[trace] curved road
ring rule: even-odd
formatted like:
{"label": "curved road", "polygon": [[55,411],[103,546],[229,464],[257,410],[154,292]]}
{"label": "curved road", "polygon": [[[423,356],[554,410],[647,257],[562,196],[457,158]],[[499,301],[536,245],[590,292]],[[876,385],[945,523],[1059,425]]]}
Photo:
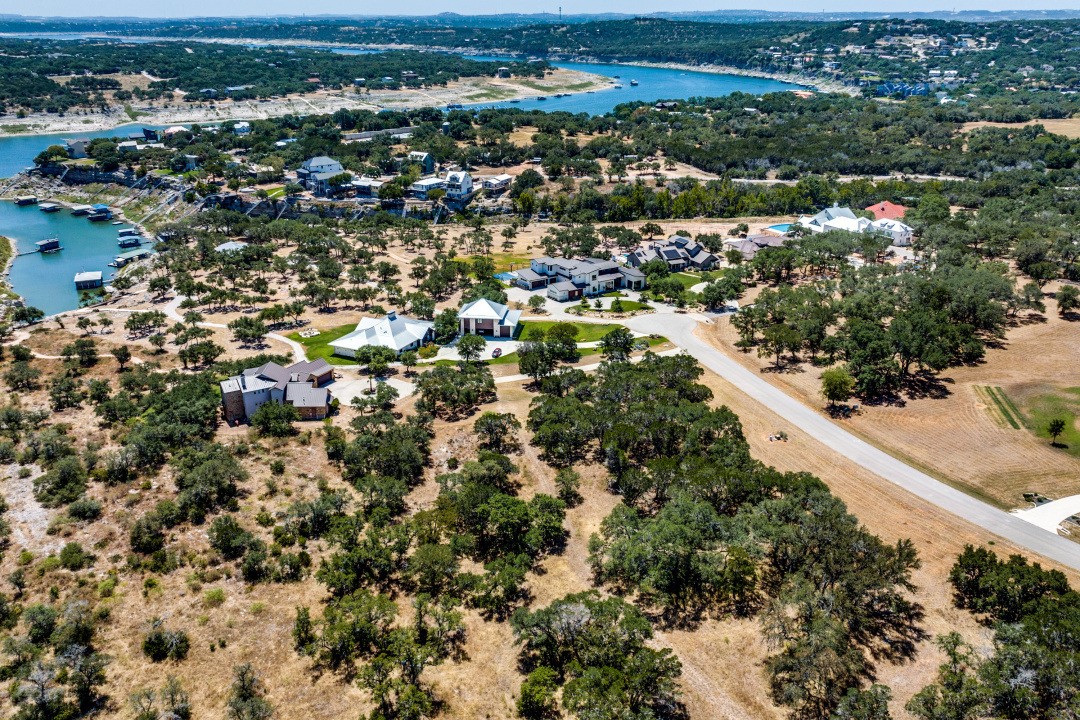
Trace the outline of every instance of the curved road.
{"label": "curved road", "polygon": [[698,323],[694,316],[677,314],[649,314],[628,319],[623,324],[639,332],[661,334],[696,358],[700,363],[817,440],[869,471],[932,503],[1022,547],[1070,568],[1080,570],[1080,545],[1041,528],[1014,515],[1004,512],[951,487],[912,467],[857,437],[771,384],[696,336],[693,332]]}

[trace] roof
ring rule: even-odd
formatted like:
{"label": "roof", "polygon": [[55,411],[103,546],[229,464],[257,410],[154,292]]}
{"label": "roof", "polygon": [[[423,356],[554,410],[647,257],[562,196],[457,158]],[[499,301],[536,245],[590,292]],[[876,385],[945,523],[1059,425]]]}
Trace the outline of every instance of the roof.
{"label": "roof", "polygon": [[88,281],[101,280],[103,276],[101,271],[86,271],[77,273],[74,277],[75,283]]}
{"label": "roof", "polygon": [[528,268],[523,268],[515,271],[518,278],[530,282],[542,281],[547,279],[547,277],[536,272]]}
{"label": "roof", "polygon": [[433,327],[433,323],[391,313],[382,318],[363,318],[354,331],[329,343],[332,348],[356,351],[360,347],[371,346],[386,347],[399,352],[405,348],[418,342],[422,342]]}
{"label": "roof", "polygon": [[273,362],[269,362],[259,367],[246,369],[242,372],[241,376],[237,376],[245,390],[260,389],[271,385],[283,390],[291,382],[310,382],[311,376],[320,376],[332,368],[325,360],[320,359],[313,361],[304,361],[285,367]]}
{"label": "roof", "polygon": [[553,283],[548,287],[550,287],[560,291],[570,292],[578,289],[578,286],[571,282],[567,281],[558,281],[560,282]]}
{"label": "roof", "polygon": [[219,244],[214,248],[216,252],[233,252],[242,250],[246,247],[246,243],[238,241],[230,241]]}
{"label": "roof", "polygon": [[284,400],[295,407],[325,408],[330,402],[330,394],[328,389],[315,387],[308,383],[300,381],[286,383]]}
{"label": "roof", "polygon": [[907,210],[906,206],[886,201],[884,201],[867,207],[866,210],[872,214],[876,220],[888,219],[893,220],[898,220],[903,218]]}
{"label": "roof", "polygon": [[458,319],[489,320],[498,321],[500,325],[517,325],[521,315],[521,311],[511,310],[506,306],[485,298],[481,298],[468,303],[461,308],[458,313]]}
{"label": "roof", "polygon": [[440,188],[444,186],[446,182],[443,178],[434,177],[430,178],[426,178],[416,181],[410,186],[415,189],[427,189]]}
{"label": "roof", "polygon": [[302,170],[310,171],[314,168],[323,166],[334,165],[340,168],[341,166],[339,162],[327,156],[316,156],[306,161],[300,166]]}

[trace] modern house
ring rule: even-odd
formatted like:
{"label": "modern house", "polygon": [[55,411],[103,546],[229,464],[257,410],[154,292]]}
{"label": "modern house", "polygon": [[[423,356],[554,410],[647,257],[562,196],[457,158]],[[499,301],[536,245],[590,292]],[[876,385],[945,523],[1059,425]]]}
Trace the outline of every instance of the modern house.
{"label": "modern house", "polygon": [[755,235],[750,235],[744,238],[734,238],[725,240],[723,244],[726,250],[733,249],[739,251],[742,255],[744,260],[751,260],[755,257],[757,253],[763,249],[773,247],[783,247],[785,238],[780,236],[761,234]]}
{"label": "modern house", "polygon": [[[251,133],[251,126],[250,122],[244,121],[234,123],[233,130],[234,134],[242,136]],[[235,89],[244,89],[241,85]]]}
{"label": "modern house", "polygon": [[103,283],[103,275],[101,271],[86,271],[78,273],[74,276],[74,281],[76,290],[84,290],[102,287]]}
{"label": "modern house", "polygon": [[398,353],[416,349],[434,338],[434,323],[402,316],[391,310],[384,318],[363,318],[352,332],[330,343],[335,355],[354,358],[361,347],[386,347]]}
{"label": "modern house", "polygon": [[665,262],[671,271],[676,272],[684,270],[709,270],[719,261],[718,257],[710,252],[701,244],[685,236],[674,235],[663,241],[651,242],[643,244],[627,254],[626,259],[629,266],[636,268],[647,262],[657,260]]}
{"label": "modern house", "polygon": [[473,183],[470,173],[463,171],[448,172],[446,178],[446,193],[448,198],[452,200],[465,201],[469,199],[473,192]]}
{"label": "modern house", "polygon": [[[571,259],[559,257],[543,257],[532,259],[529,269],[517,271],[517,286],[530,290],[548,287],[548,296],[557,300],[574,299],[583,295],[595,295],[622,289],[640,290],[645,288],[645,276],[635,268],[620,265],[614,261],[590,258],[580,259]],[[567,283],[576,289],[571,291],[569,287],[560,283]]]}
{"label": "modern house", "polygon": [[357,197],[379,197],[379,191],[386,182],[373,178],[363,176],[353,180],[351,185],[355,190]]}
{"label": "modern house", "polygon": [[64,147],[69,157],[73,159],[80,159],[88,157],[87,148],[90,142],[90,139],[73,139],[65,141]]}
{"label": "modern house", "polygon": [[479,299],[468,303],[459,310],[458,315],[460,335],[471,334],[499,337],[510,338],[515,337],[520,320],[521,311],[511,310],[506,306],[487,299]]}
{"label": "modern house", "polygon": [[507,174],[498,174],[500,175],[491,176],[483,178],[482,183],[483,189],[493,192],[502,192],[510,188],[514,176]]}
{"label": "modern house", "polygon": [[319,194],[325,194],[330,190],[329,179],[346,172],[340,162],[326,156],[318,156],[305,161],[296,172],[298,182],[310,191]]}
{"label": "modern house", "polygon": [[333,369],[324,359],[297,363],[286,367],[270,362],[258,367],[244,370],[241,374],[221,381],[222,403],[225,421],[232,424],[251,417],[259,407],[267,402],[275,402],[289,404],[297,408],[303,420],[317,420],[325,418],[329,413],[333,399],[329,391],[323,386],[333,381]]}
{"label": "modern house", "polygon": [[419,151],[411,151],[406,157],[405,162],[411,164],[416,164],[420,166],[422,174],[429,174],[434,172],[435,168],[435,159],[430,153]]}
{"label": "modern house", "polygon": [[444,190],[448,187],[446,181],[442,178],[436,177],[420,179],[409,186],[410,190],[417,199],[426,200],[431,192],[438,189]]}

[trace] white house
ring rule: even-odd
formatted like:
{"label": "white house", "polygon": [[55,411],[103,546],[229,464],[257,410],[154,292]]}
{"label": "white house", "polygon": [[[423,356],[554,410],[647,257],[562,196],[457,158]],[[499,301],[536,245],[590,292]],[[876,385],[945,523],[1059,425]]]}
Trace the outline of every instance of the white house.
{"label": "white house", "polygon": [[343,173],[344,169],[340,162],[326,156],[317,156],[305,161],[296,172],[298,181],[310,191],[318,193],[325,193],[329,187],[329,179]]}
{"label": "white house", "polygon": [[447,197],[454,200],[466,200],[473,194],[473,182],[469,173],[464,171],[454,171],[448,173],[446,177],[446,186]]}
{"label": "white house", "polygon": [[444,179],[436,177],[420,179],[409,186],[411,191],[417,199],[427,200],[430,192],[437,189],[446,189],[447,184]]}
{"label": "white house", "polygon": [[799,218],[797,223],[813,233],[826,232],[825,224],[841,218],[852,220],[857,220],[857,216],[848,207],[839,207],[835,204],[833,207],[825,209],[813,216],[804,216]]}
{"label": "white house", "polygon": [[482,183],[482,187],[486,190],[498,192],[503,191],[509,188],[513,180],[513,176],[506,174],[501,174],[483,178]]}
{"label": "white house", "polygon": [[[623,289],[642,290],[645,286],[645,275],[634,267],[622,266],[613,261],[592,258],[574,259],[559,257],[539,257],[531,260],[528,274],[525,270],[518,271],[518,285],[529,290],[534,290],[545,285],[537,281],[546,279],[549,286],[548,296],[558,300],[596,294]],[[570,283],[578,289],[578,293],[569,290],[568,286],[562,285],[553,292],[550,287],[562,283]]]}
{"label": "white house", "polygon": [[330,343],[335,355],[354,358],[361,347],[386,347],[398,353],[416,349],[434,337],[433,323],[398,315],[392,311],[382,318],[363,318],[352,332]]}
{"label": "white house", "polygon": [[899,220],[884,218],[873,221],[870,225],[872,232],[887,236],[891,239],[891,244],[895,246],[910,246],[913,234],[913,228]]}
{"label": "white house", "polygon": [[511,310],[506,306],[483,298],[468,303],[461,308],[458,314],[460,334],[471,334],[510,338],[514,337],[520,320],[521,311]]}
{"label": "white house", "polygon": [[233,132],[237,135],[248,135],[251,131],[251,126],[249,122],[245,121],[241,121],[234,124],[233,128]]}

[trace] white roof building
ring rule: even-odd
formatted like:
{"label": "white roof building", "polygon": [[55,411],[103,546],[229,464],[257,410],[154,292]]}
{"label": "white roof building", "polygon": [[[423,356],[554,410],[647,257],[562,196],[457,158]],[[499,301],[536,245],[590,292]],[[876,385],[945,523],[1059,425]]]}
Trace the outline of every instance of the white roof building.
{"label": "white roof building", "polygon": [[515,335],[521,316],[521,311],[511,310],[505,305],[483,298],[467,303],[458,311],[459,326],[461,334],[472,334],[511,338]]}
{"label": "white roof building", "polygon": [[400,352],[416,349],[432,338],[434,323],[399,315],[392,311],[382,318],[362,318],[354,331],[330,343],[335,355],[346,357],[356,357],[357,351],[362,347],[385,347]]}

